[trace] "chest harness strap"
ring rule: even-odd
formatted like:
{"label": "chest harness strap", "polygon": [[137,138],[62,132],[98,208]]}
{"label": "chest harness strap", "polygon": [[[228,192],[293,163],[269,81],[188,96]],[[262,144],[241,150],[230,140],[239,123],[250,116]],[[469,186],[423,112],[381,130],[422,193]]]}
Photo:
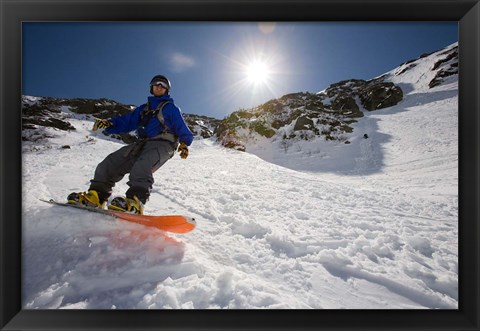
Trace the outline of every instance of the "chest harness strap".
{"label": "chest harness strap", "polygon": [[[162,111],[165,105],[171,101],[161,101],[155,110],[150,110],[150,106],[148,102],[144,109],[141,113],[140,124],[138,128],[138,132],[141,139],[156,140],[165,140],[170,142],[175,145],[179,144],[178,143],[178,138],[168,127],[165,123],[165,120]],[[153,137],[147,138],[147,136],[145,128],[151,118],[156,115],[163,129],[161,133]]]}

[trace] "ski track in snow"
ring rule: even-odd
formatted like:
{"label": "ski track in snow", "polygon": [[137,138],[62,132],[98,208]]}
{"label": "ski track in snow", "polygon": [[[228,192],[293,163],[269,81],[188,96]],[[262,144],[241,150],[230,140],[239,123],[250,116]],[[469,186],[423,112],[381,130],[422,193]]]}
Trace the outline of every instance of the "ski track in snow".
{"label": "ski track in snow", "polygon": [[[176,155],[155,174],[156,182],[146,209],[147,214],[187,214],[197,219],[197,229],[189,234],[175,235],[83,211],[49,206],[37,198],[64,199],[69,192],[86,190],[96,165],[108,154],[122,146],[119,142],[89,131],[92,123],[72,114],[71,123],[78,129],[74,134],[48,129],[55,137],[40,145],[24,144],[23,167],[23,306],[27,309],[160,309],[169,308],[200,309],[218,308],[341,309],[393,309],[458,308],[458,154],[456,82],[436,88],[436,92],[418,95],[419,87],[413,88],[398,106],[369,113],[357,123],[351,138],[352,143],[330,160],[324,158],[325,164],[349,160],[348,166],[325,172],[313,171],[315,155],[299,159],[296,171],[291,156],[275,159],[286,167],[270,163],[255,155],[226,149],[209,140],[194,140],[188,159],[182,160]],[[123,194],[127,188],[125,177],[114,189],[115,194]],[[353,158],[344,157],[351,150]],[[370,139],[361,138],[367,132]]]}

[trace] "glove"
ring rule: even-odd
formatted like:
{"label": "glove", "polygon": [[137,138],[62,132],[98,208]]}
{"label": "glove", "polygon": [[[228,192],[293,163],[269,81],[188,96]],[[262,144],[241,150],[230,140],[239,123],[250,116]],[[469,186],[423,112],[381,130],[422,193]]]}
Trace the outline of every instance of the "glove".
{"label": "glove", "polygon": [[114,124],[105,119],[102,119],[96,118],[92,129],[93,131],[97,131],[98,129],[102,129],[107,128],[113,125]]}
{"label": "glove", "polygon": [[179,153],[180,151],[180,156],[182,159],[186,159],[187,158],[189,153],[188,146],[183,142],[179,144],[178,151]]}

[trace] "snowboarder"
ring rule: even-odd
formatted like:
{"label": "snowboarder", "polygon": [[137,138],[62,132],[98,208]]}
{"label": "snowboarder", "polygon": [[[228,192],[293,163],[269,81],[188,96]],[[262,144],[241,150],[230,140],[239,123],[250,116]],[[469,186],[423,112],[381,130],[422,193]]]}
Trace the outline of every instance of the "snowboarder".
{"label": "snowboarder", "polygon": [[108,209],[139,214],[143,214],[144,205],[149,198],[151,189],[154,182],[153,173],[172,157],[177,149],[182,159],[186,159],[189,153],[188,147],[193,142],[193,135],[186,124],[178,108],[169,94],[171,87],[170,81],[164,75],[155,75],[150,82],[150,95],[147,103],[140,106],[130,113],[109,119],[96,119],[92,130],[104,129],[107,134],[121,134],[136,130],[139,140],[136,142],[123,147],[107,156],[97,167],[89,188],[87,192],[73,192],[67,197],[68,203],[104,208],[116,183],[129,173],[128,189],[125,196],[116,197],[108,204]]}

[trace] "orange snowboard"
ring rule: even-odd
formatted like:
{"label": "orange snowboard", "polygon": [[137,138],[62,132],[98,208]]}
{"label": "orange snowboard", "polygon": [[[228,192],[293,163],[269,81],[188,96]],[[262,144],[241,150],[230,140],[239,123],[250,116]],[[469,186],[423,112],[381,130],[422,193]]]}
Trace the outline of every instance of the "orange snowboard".
{"label": "orange snowboard", "polygon": [[179,215],[163,215],[159,216],[147,215],[130,214],[128,213],[111,211],[110,213],[114,216],[120,219],[140,224],[147,226],[155,227],[161,230],[169,232],[180,233],[187,233],[191,231],[195,228],[196,223],[194,219]]}
{"label": "orange snowboard", "polygon": [[153,215],[145,215],[133,214],[90,207],[58,202],[52,199],[48,200],[40,199],[41,201],[60,206],[72,207],[115,217],[115,218],[148,226],[157,228],[163,231],[183,234],[194,230],[196,223],[195,219],[193,218],[180,215],[161,215],[157,216]]}

